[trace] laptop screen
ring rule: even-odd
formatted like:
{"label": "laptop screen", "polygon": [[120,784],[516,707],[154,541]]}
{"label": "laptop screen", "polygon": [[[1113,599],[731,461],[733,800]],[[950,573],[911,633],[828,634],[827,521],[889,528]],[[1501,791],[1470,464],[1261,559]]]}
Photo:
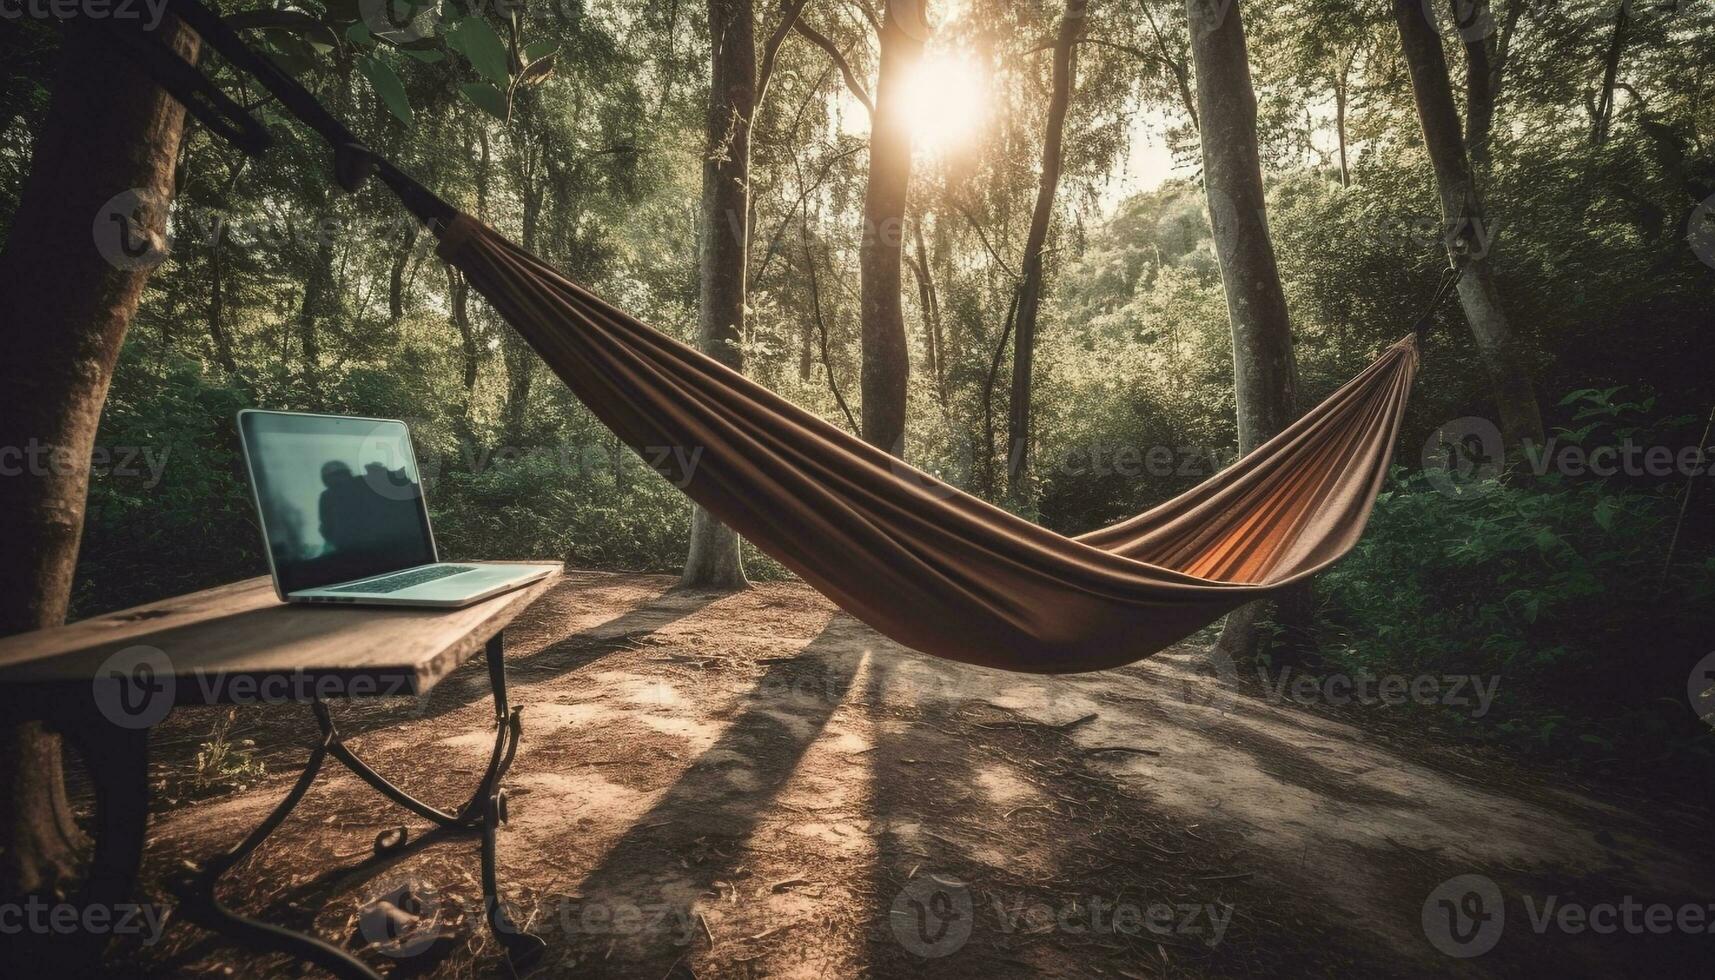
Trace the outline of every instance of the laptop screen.
{"label": "laptop screen", "polygon": [[399,422],[245,410],[239,417],[249,468],[275,575],[283,594],[354,580],[436,561],[418,473],[406,426]]}

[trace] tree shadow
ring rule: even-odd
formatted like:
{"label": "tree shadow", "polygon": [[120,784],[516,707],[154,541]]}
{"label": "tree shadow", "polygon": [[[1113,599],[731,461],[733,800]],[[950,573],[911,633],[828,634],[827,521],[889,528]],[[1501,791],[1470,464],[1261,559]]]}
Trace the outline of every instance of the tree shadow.
{"label": "tree shadow", "polygon": [[692,909],[696,900],[733,875],[743,860],[747,840],[849,692],[861,658],[841,634],[858,626],[839,616],[792,657],[774,660],[732,711],[732,720],[717,741],[694,761],[656,803],[634,823],[572,891],[543,899],[551,919],[539,927],[554,949],[568,948],[577,956],[579,972],[594,976],[688,976],[682,961],[701,934]]}

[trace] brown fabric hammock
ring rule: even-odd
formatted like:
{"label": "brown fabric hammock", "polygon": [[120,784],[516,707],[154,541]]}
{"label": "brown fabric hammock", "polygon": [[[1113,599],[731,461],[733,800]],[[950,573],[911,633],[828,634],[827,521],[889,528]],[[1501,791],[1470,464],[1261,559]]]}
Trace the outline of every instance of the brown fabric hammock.
{"label": "brown fabric hammock", "polygon": [[1313,574],[1345,554],[1359,538],[1385,473],[1417,364],[1416,346],[1409,335],[1285,431],[1201,485],[1135,518],[1074,538],[1059,535],[975,498],[855,438],[728,368],[621,312],[471,217],[458,213],[443,230],[440,254],[465,275],[598,418],[635,450],[677,448],[690,465],[682,487],[689,496],[853,615],[902,644],[935,656],[980,665],[1044,674],[1097,670],[1137,661],[1170,645],[1238,606]]}

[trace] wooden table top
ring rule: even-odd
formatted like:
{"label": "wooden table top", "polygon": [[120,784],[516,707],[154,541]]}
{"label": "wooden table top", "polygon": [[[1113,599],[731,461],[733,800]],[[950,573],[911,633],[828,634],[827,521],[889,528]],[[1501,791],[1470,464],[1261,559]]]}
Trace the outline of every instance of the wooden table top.
{"label": "wooden table top", "polygon": [[260,577],[99,616],[55,628],[0,638],[0,685],[14,695],[32,685],[88,685],[112,655],[136,647],[153,648],[165,656],[144,652],[157,673],[174,677],[177,703],[221,703],[246,699],[246,691],[265,679],[278,685],[281,676],[307,686],[323,679],[334,697],[424,693],[476,653],[559,578],[558,570],[544,579],[466,607],[454,609],[288,604],[277,599],[270,577]]}

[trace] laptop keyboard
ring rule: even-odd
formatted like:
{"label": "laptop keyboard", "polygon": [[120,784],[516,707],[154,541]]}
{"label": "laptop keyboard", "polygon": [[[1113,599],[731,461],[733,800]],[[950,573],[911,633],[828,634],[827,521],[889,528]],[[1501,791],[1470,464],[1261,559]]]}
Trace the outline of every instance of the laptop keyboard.
{"label": "laptop keyboard", "polygon": [[474,566],[446,565],[435,565],[403,572],[380,579],[328,589],[334,592],[392,593],[461,573],[474,570]]}

